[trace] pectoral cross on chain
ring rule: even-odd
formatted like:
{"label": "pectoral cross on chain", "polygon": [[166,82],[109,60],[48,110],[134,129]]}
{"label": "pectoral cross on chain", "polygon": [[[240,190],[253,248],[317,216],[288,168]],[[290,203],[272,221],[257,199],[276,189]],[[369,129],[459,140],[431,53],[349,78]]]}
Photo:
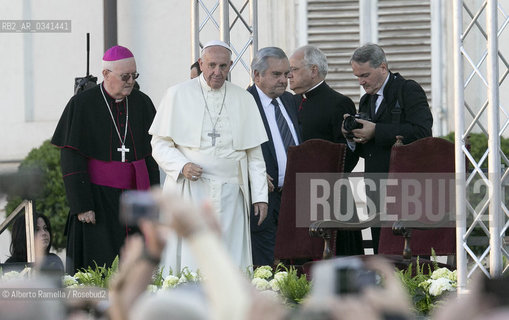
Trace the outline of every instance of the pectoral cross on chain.
{"label": "pectoral cross on chain", "polygon": [[216,137],[220,137],[220,134],[216,133],[216,131],[214,127],[212,131],[212,132],[207,134],[210,138],[211,136],[212,142],[212,146],[215,146],[216,141]]}
{"label": "pectoral cross on chain", "polygon": [[125,153],[130,151],[130,149],[126,148],[124,144],[122,144],[121,148],[117,148],[117,151],[121,152],[121,162],[126,162],[125,159]]}

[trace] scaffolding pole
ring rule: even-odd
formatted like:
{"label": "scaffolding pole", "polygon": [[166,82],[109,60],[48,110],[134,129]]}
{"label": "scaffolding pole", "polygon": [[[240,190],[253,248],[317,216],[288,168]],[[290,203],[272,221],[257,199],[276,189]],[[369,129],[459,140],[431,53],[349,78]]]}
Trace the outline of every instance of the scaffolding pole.
{"label": "scaffolding pole", "polygon": [[462,49],[463,45],[462,40],[462,0],[455,0],[453,5],[454,11],[454,19],[453,23],[454,37],[454,103],[455,125],[455,158],[456,184],[456,241],[457,263],[457,288],[460,293],[466,289],[467,275],[467,257],[465,249],[463,246],[464,242],[464,236],[466,232],[466,219],[467,215],[466,210],[466,186],[465,157],[464,153],[465,145],[465,138],[462,134],[465,128],[464,119],[464,89],[463,84]]}
{"label": "scaffolding pole", "polygon": [[[476,270],[480,270],[488,277],[500,277],[503,272],[503,255],[509,258],[502,241],[508,226],[503,208],[500,137],[503,133],[500,129],[500,111],[503,107],[500,103],[500,85],[506,79],[507,71],[505,71],[500,79],[499,61],[502,61],[507,70],[509,65],[499,49],[499,40],[503,31],[509,23],[509,18],[498,0],[487,0],[483,2],[454,0],[454,86],[456,162],[457,183],[456,188],[456,207],[458,288],[460,293],[465,291],[468,278],[472,276]],[[488,138],[488,147],[480,159],[475,159],[467,147],[467,138],[478,127]],[[488,245],[478,250],[469,247],[468,240],[477,228],[490,240]],[[475,186],[476,182],[486,187],[487,196],[481,200],[469,199],[470,193],[476,192]],[[466,170],[466,159],[473,168],[472,173]],[[505,19],[499,27],[499,15]],[[466,78],[464,73],[467,67],[470,71]],[[485,86],[486,100],[482,93]],[[484,164],[487,157],[487,173]]]}
{"label": "scaffolding pole", "polygon": [[499,72],[498,65],[498,18],[497,14],[498,0],[488,0],[487,11],[487,31],[488,37],[487,41],[488,53],[487,59],[488,97],[488,146],[489,152],[488,161],[489,195],[490,203],[489,207],[490,229],[490,273],[492,277],[497,277],[501,275],[503,269],[502,265],[501,242],[503,222],[501,212],[501,184],[500,159],[499,148],[500,144],[499,127],[499,87],[498,76]]}
{"label": "scaffolding pole", "polygon": [[[232,50],[232,59],[234,60],[230,72],[238,65],[243,66],[249,77],[250,75],[250,63],[258,49],[258,21],[257,0],[245,0],[240,9],[236,7],[233,0],[218,0],[214,2],[202,0],[191,0],[191,51],[192,63],[199,58],[202,45],[202,40],[201,33],[206,25],[212,23],[217,31],[217,36],[203,41],[204,42],[215,39],[219,39],[229,44]],[[247,31],[249,35],[246,40],[234,41],[239,37],[232,37],[232,35],[241,30]],[[249,10],[249,22],[243,17],[243,13],[246,8]],[[200,9],[205,13],[206,17],[200,20]],[[214,14],[219,8],[219,19],[217,20]],[[249,57],[243,57],[247,53]],[[210,4],[213,3],[212,7],[206,3]]]}

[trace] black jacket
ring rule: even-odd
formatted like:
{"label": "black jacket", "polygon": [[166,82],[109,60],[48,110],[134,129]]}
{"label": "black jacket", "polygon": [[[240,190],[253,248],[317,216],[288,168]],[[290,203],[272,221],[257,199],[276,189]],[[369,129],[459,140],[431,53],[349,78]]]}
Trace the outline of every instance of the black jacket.
{"label": "black jacket", "polygon": [[[375,116],[372,121],[376,123],[375,135],[373,139],[364,144],[357,144],[355,151],[357,154],[365,159],[365,172],[372,172],[383,173],[388,172],[390,159],[391,149],[396,139],[396,135],[404,136],[403,143],[407,144],[416,140],[432,135],[432,129],[433,120],[425,92],[419,84],[412,80],[406,80],[398,73],[390,73],[388,81],[384,89],[384,98]],[[393,116],[392,112],[398,99],[398,91],[403,84],[402,101],[399,102],[402,108],[399,123],[393,123]],[[359,112],[370,113],[370,103],[372,96],[366,93],[361,99],[359,105]]]}
{"label": "black jacket", "polygon": [[[329,87],[325,81],[311,91],[305,93],[306,99],[302,103],[299,109],[299,121],[301,128],[303,141],[311,139],[321,139],[337,143],[346,143],[346,140],[342,134],[341,129],[344,113],[355,114],[355,106],[352,100]],[[358,156],[354,154],[347,148],[345,167],[345,172],[349,172],[354,168],[358,161]],[[296,99],[300,102],[302,95],[297,95]]]}
{"label": "black jacket", "polygon": [[[269,140],[261,145],[262,150],[266,166],[266,171],[274,180],[273,182],[275,187],[283,187],[278,185],[278,166],[275,149],[269,125],[255,85],[254,85],[247,89],[253,96],[257,104]],[[281,100],[288,114],[291,119],[300,143],[302,140],[300,134],[297,117],[297,106],[292,94],[286,92],[279,97]]]}

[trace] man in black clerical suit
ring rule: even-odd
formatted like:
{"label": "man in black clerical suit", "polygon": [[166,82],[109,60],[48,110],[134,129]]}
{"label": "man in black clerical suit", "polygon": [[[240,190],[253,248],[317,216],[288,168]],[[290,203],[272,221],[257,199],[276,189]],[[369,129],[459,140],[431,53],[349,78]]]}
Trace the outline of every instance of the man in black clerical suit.
{"label": "man in black clerical suit", "polygon": [[137,76],[135,58],[129,49],[119,46],[115,46],[106,51],[103,57],[103,82],[72,97],[63,112],[52,139],[52,143],[61,149],[61,167],[70,211],[66,225],[67,243],[67,251],[66,272],[72,274],[82,268],[106,265],[110,266],[131,229],[119,220],[119,198],[124,189],[148,189],[151,185],[159,183],[159,169],[151,154],[150,136],[148,132],[155,114],[155,109],[149,97],[138,90],[133,90]]}
{"label": "man in black clerical suit", "polygon": [[[297,49],[290,57],[290,72],[289,77],[290,89],[294,91],[299,104],[298,111],[298,117],[302,133],[303,142],[310,139],[322,139],[337,143],[347,143],[341,131],[341,128],[344,114],[354,114],[356,110],[352,100],[329,87],[325,81],[328,69],[327,58],[321,50],[311,45],[307,45]],[[340,231],[337,236],[336,247],[336,255],[344,255],[363,254],[361,231]],[[358,162],[358,157],[348,147],[345,162],[345,172],[350,172]]]}
{"label": "man in black clerical suit", "polygon": [[[389,169],[391,150],[397,135],[403,136],[403,143],[406,144],[425,137],[431,136],[433,120],[425,92],[419,84],[412,80],[406,80],[398,73],[392,73],[389,69],[384,51],[379,45],[369,43],[355,50],[350,61],[354,75],[358,78],[360,84],[366,92],[362,97],[359,104],[359,111],[368,115],[372,121],[357,119],[364,127],[352,131],[354,137],[347,143],[359,155],[365,159],[365,173],[387,173]],[[372,229],[375,252],[378,248],[379,229]],[[370,194],[367,189],[367,193],[379,209],[379,197],[376,191]],[[343,132],[346,136],[347,132],[343,128]]]}
{"label": "man in black clerical suit", "polygon": [[300,135],[298,130],[297,107],[293,95],[286,91],[290,66],[287,56],[279,47],[266,47],[258,51],[252,62],[251,67],[254,85],[247,89],[253,96],[258,106],[269,140],[261,145],[266,166],[269,189],[269,200],[267,217],[260,226],[251,212],[251,234],[253,265],[272,265],[274,261],[274,251],[279,211],[281,200],[281,192],[283,185],[287,158],[286,153],[289,146],[298,145],[300,141]]}

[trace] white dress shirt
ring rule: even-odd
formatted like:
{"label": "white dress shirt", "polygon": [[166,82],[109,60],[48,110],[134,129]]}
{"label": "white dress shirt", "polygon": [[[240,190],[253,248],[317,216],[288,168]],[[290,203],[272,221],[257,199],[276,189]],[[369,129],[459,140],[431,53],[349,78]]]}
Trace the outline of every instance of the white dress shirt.
{"label": "white dress shirt", "polygon": [[[272,103],[272,98],[268,97],[265,93],[256,86],[260,99],[271,133],[272,140],[275,148],[278,165],[278,175],[277,186],[282,187],[284,182],[284,176],[286,168],[287,157],[283,142],[277,124],[275,116],[274,106]],[[291,134],[297,146],[299,143],[294,126],[280,98],[276,98],[280,106],[281,111],[290,129]],[[275,179],[277,177],[271,177]]]}

